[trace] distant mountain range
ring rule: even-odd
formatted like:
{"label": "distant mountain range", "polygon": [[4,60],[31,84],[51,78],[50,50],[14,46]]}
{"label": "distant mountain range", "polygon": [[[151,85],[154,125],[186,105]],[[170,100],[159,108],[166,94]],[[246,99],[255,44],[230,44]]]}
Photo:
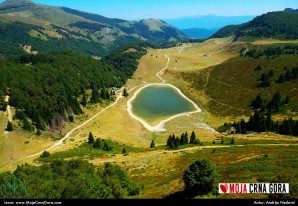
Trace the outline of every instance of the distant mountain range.
{"label": "distant mountain range", "polygon": [[32,50],[40,52],[47,52],[61,49],[69,49],[95,56],[102,56],[112,49],[119,46],[143,40],[153,42],[166,42],[174,40],[179,40],[187,38],[187,36],[172,26],[161,20],[155,19],[146,19],[139,21],[130,21],[119,19],[107,18],[101,15],[93,14],[64,7],[55,7],[33,3],[31,0],[8,0],[0,4],[0,42],[10,49],[5,49],[6,53],[11,53],[20,52],[20,45],[27,45],[32,46]]}
{"label": "distant mountain range", "polygon": [[225,37],[233,35],[235,36],[235,40],[240,39],[247,40],[264,38],[287,39],[298,39],[298,10],[288,8],[283,11],[275,12],[271,12],[262,15],[255,18],[251,21],[238,25],[229,25],[221,29],[212,36],[212,38],[218,38]]}
{"label": "distant mountain range", "polygon": [[188,29],[181,29],[181,33],[182,32],[188,36],[188,37],[193,38],[207,38],[214,34],[215,33],[219,30],[219,28],[211,29],[195,28],[192,28]]}
{"label": "distant mountain range", "polygon": [[170,24],[179,29],[190,37],[193,38],[206,38],[210,36],[223,27],[232,24],[239,24],[247,22],[253,19],[256,16],[224,16],[208,15],[204,15],[206,16],[201,16],[185,17],[173,19],[165,19],[163,20],[169,24]]}

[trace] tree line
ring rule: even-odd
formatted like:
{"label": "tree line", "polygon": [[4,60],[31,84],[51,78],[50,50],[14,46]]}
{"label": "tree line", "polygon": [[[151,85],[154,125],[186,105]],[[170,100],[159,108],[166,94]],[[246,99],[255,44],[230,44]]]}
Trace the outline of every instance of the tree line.
{"label": "tree line", "polygon": [[126,172],[121,169],[120,167],[109,164],[105,164],[103,169],[94,166],[86,161],[80,160],[73,160],[69,161],[55,160],[49,164],[45,164],[39,167],[32,166],[27,164],[20,166],[12,173],[2,173],[0,176],[10,182],[11,177],[22,177],[26,182],[26,193],[19,196],[16,198],[55,199],[122,199],[138,195],[140,192],[140,186],[138,185],[129,178]]}
{"label": "tree line", "polygon": [[[248,131],[261,132],[266,132],[270,131],[279,134],[287,135],[292,136],[298,136],[298,121],[291,118],[287,118],[282,121],[273,121],[272,118],[271,113],[270,111],[266,112],[267,113],[256,110],[253,115],[251,115],[248,122],[247,122],[243,119],[240,121],[232,123],[226,123],[222,126],[218,128],[219,133],[220,132],[224,132],[229,131],[232,133],[247,134]],[[231,129],[234,128],[234,130]]]}
{"label": "tree line", "polygon": [[280,92],[276,92],[270,101],[266,101],[260,94],[253,98],[250,105],[252,109],[261,109],[262,111],[269,110],[273,112],[279,112],[281,107],[287,104],[289,104],[290,100],[290,98],[291,97],[287,96],[284,98],[282,98]]}
{"label": "tree line", "polygon": [[[284,70],[275,81],[278,84],[284,83],[285,82],[294,81],[297,79],[298,75],[298,67],[294,67],[291,69],[287,67],[284,67]],[[271,85],[271,79],[274,75],[275,73],[273,69],[271,69],[267,72],[262,72],[260,79],[257,81],[261,81],[260,82],[257,86],[263,88],[272,86]],[[254,71],[259,71],[263,70],[263,66],[259,65],[255,67]]]}
{"label": "tree line", "polygon": [[95,140],[93,135],[92,132],[90,132],[88,138],[88,143],[92,145],[95,149],[101,149],[105,151],[111,151],[112,149],[112,147],[108,145],[108,143],[106,141],[99,138],[95,138],[97,139]]}
{"label": "tree line", "polygon": [[202,144],[200,140],[199,139],[198,140],[194,131],[193,130],[190,137],[189,137],[187,132],[183,133],[182,133],[180,137],[179,136],[175,136],[175,134],[169,136],[167,142],[166,146],[167,146],[171,149],[178,149],[180,145],[193,144]]}
{"label": "tree line", "polygon": [[240,53],[240,57],[249,57],[257,59],[257,58],[264,57],[267,59],[272,58],[278,57],[283,54],[294,55],[296,55],[298,52],[298,46],[294,45],[286,45],[282,47],[281,46],[273,47],[269,47],[262,49],[257,50],[256,48],[250,49],[248,49],[244,47],[242,47],[239,53]]}
{"label": "tree line", "polygon": [[218,132],[224,132],[228,131],[232,133],[238,133],[245,134],[249,131],[261,132],[265,132],[269,131],[274,132],[281,134],[293,136],[298,136],[298,121],[294,120],[290,117],[285,119],[282,121],[272,121],[272,114],[275,112],[279,112],[284,105],[289,104],[290,100],[289,96],[282,98],[279,92],[276,92],[273,96],[270,101],[265,100],[260,94],[253,98],[250,104],[251,108],[255,110],[253,114],[250,117],[248,123],[243,119],[240,121],[232,123],[226,123],[222,126],[218,128]]}
{"label": "tree line", "polygon": [[276,83],[282,83],[290,81],[295,81],[297,79],[298,75],[298,67],[295,67],[291,69],[288,69],[286,66],[284,69],[285,72],[282,73],[276,81]]}
{"label": "tree line", "polygon": [[[86,106],[87,103],[97,103],[103,100],[112,100],[116,90],[110,88],[117,88],[121,87],[137,68],[137,60],[146,53],[146,49],[141,46],[135,45],[131,46],[136,50],[127,51],[128,47],[118,49],[110,55],[114,57],[107,56],[104,60],[100,61],[94,59],[71,51],[53,52],[48,54],[28,55],[6,59],[0,59],[0,106],[3,111],[7,108],[4,99],[5,94],[9,96],[9,104],[18,109],[15,118],[21,120],[23,128],[32,129],[32,125],[38,129],[45,129],[49,127],[53,129],[61,129],[64,121],[73,121],[72,113],[77,115],[82,113],[82,106]],[[92,91],[90,96],[88,90]]]}

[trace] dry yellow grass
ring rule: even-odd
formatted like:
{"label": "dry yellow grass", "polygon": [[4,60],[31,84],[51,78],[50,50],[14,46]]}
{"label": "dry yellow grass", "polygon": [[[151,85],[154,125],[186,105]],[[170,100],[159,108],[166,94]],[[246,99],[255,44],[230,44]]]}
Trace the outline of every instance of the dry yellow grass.
{"label": "dry yellow grass", "polygon": [[189,71],[197,70],[205,68],[219,64],[232,57],[236,55],[235,54],[227,51],[228,46],[232,43],[232,38],[225,38],[223,39],[213,39],[206,41],[202,43],[188,44],[187,47],[178,54],[174,53],[170,56],[172,60],[169,65],[169,70],[180,71]]}
{"label": "dry yellow grass", "polygon": [[283,43],[293,43],[297,44],[298,42],[298,40],[285,40],[269,39],[266,39],[262,40],[257,40],[253,42],[251,42],[255,45],[266,45],[270,44]]}
{"label": "dry yellow grass", "polygon": [[164,50],[160,50],[148,49],[148,51],[147,55],[143,56],[140,61],[138,68],[132,77],[132,80],[136,80],[148,82],[160,82],[160,80],[156,75],[156,73],[163,69],[166,65],[167,60],[165,56],[165,52]]}
{"label": "dry yellow grass", "polygon": [[127,98],[120,100],[116,106],[111,108],[105,112],[100,115],[87,125],[80,129],[76,134],[75,138],[79,140],[85,140],[88,138],[83,136],[90,133],[88,132],[92,132],[94,136],[103,139],[110,139],[121,144],[137,147],[144,147],[148,148],[150,144],[151,140],[151,133],[144,128],[141,124],[129,116],[128,112],[126,110],[126,106]]}
{"label": "dry yellow grass", "polygon": [[0,136],[0,171],[4,171],[11,170],[15,169],[18,163],[15,161],[25,156],[30,155],[43,150],[55,143],[49,138],[36,137],[34,134],[18,130],[11,132],[6,132],[5,129],[7,124],[8,118],[6,112],[0,112],[0,129],[1,133]]}
{"label": "dry yellow grass", "polygon": [[38,31],[32,29],[29,33],[30,36],[33,37],[42,39],[44,41],[48,41],[48,38],[44,35]]}
{"label": "dry yellow grass", "polygon": [[[224,145],[219,144],[220,136],[215,140],[218,142],[214,145],[206,146],[199,146],[176,150],[157,150],[138,153],[132,153],[127,156],[119,155],[102,158],[96,158],[89,161],[95,165],[100,166],[107,162],[116,164],[126,169],[131,177],[136,181],[144,184],[145,187],[143,191],[142,198],[162,198],[169,194],[170,194],[183,190],[184,185],[182,177],[186,167],[196,159],[204,158],[212,156],[212,162],[216,165],[229,165],[232,163],[236,163],[241,161],[246,162],[264,155],[267,150],[266,148],[270,148],[270,145],[261,144],[249,148],[254,152],[246,154],[244,152],[247,148],[237,142],[249,142],[253,144],[256,141],[265,140],[263,141],[278,140],[282,143],[287,140],[287,144],[279,146],[286,148],[288,144],[297,144],[296,138],[290,137],[286,137],[274,134],[256,134],[252,135],[245,135],[229,136],[226,141],[230,140],[231,137],[237,138],[236,143],[236,147],[231,146],[230,144]],[[212,153],[213,148],[219,149],[229,155],[228,156],[214,157]],[[208,141],[209,143],[215,139],[213,138],[209,139],[203,137],[202,141]],[[237,151],[236,156],[233,152],[229,153],[231,147],[240,149],[232,149],[231,151]],[[194,155],[200,151],[202,151],[202,155],[198,156]],[[200,129],[195,132],[200,132]]]}

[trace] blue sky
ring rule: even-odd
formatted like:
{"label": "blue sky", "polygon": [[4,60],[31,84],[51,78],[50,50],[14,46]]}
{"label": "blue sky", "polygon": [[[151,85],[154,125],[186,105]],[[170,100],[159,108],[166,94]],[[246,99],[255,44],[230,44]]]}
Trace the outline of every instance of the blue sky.
{"label": "blue sky", "polygon": [[[147,18],[157,18],[164,19],[181,17],[186,16],[192,16],[212,14],[223,16],[255,15],[259,15],[271,11],[279,11],[288,7],[293,8],[298,8],[298,0],[33,0],[34,2],[44,4],[56,6],[64,6],[76,9],[99,14],[107,17],[120,18],[129,20]],[[1,3],[4,0],[0,0]]]}

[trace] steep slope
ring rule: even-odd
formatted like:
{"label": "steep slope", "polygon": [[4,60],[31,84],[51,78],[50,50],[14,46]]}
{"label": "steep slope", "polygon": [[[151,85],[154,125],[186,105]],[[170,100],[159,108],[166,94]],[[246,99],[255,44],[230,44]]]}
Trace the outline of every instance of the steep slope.
{"label": "steep slope", "polygon": [[29,0],[8,0],[0,4],[0,42],[7,45],[4,53],[0,51],[3,55],[12,55],[22,53],[19,45],[23,46],[27,45],[32,46],[32,49],[42,53],[52,51],[64,49],[68,49],[95,56],[102,56],[114,48],[142,40],[154,42],[160,42],[184,39],[186,36],[173,27],[160,20],[152,19],[137,21],[129,21],[118,19],[107,18],[96,14],[92,14],[63,7],[54,7],[45,5],[37,4]]}
{"label": "steep slope", "polygon": [[68,13],[79,16],[85,19],[105,24],[111,27],[114,27],[128,34],[137,36],[143,39],[151,41],[167,41],[181,39],[186,38],[186,36],[173,27],[169,25],[165,22],[157,19],[147,19],[139,21],[129,21],[118,19],[112,19],[104,17],[100,15],[83,12],[63,7],[62,10]]}
{"label": "steep slope", "polygon": [[298,66],[297,68],[298,60],[297,56],[298,48],[297,44],[277,44],[256,46],[251,44],[246,44],[239,56],[228,60],[223,63],[198,72],[186,72],[180,75],[187,81],[191,81],[192,87],[199,91],[201,91],[211,99],[202,105],[203,107],[213,114],[223,116],[229,116],[233,115],[238,116],[244,115],[248,116],[255,111],[251,106],[252,100],[260,94],[263,100],[267,103],[272,100],[275,93],[279,92],[283,102],[287,102],[285,97],[289,96],[289,102],[284,104],[280,103],[280,107],[278,112],[272,108],[272,114],[287,117],[297,117],[298,105],[298,82],[297,78]]}
{"label": "steep slope", "polygon": [[33,2],[30,0],[21,0],[23,1],[17,0],[11,0],[3,2],[0,6],[0,10],[16,10],[14,11],[24,8],[29,7],[33,5]]}
{"label": "steep slope", "polygon": [[223,28],[213,35],[212,37],[216,38],[229,36],[231,35],[235,35],[237,39],[241,39],[262,38],[266,38],[289,39],[298,39],[298,12],[289,11],[288,10],[277,12],[270,12],[257,17],[250,22],[238,25],[231,25]]}

